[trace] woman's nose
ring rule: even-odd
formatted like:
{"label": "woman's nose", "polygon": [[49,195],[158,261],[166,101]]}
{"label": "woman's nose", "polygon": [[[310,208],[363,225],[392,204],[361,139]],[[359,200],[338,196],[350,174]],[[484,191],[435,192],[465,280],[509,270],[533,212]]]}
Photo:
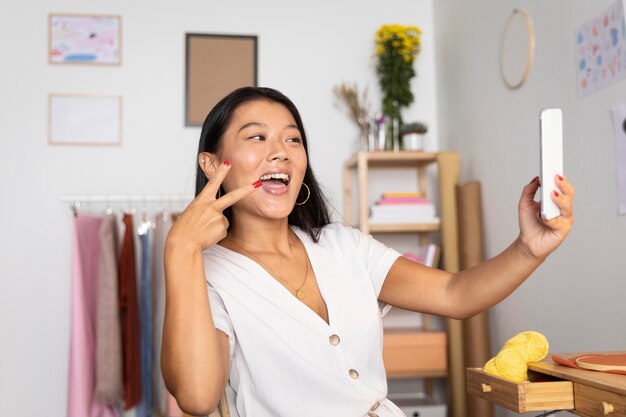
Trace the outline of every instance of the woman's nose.
{"label": "woman's nose", "polygon": [[281,160],[285,161],[289,159],[287,150],[284,145],[279,139],[274,141],[270,141],[271,145],[268,154],[268,161]]}

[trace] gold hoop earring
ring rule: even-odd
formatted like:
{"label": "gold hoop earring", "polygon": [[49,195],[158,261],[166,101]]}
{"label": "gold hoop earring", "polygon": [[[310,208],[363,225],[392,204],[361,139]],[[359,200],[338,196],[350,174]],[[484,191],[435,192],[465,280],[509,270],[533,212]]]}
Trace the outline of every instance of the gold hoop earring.
{"label": "gold hoop earring", "polygon": [[310,189],[306,183],[302,183],[302,185],[306,187],[307,191],[307,195],[306,199],[302,202],[300,203],[296,202],[295,205],[303,205],[309,200],[311,193],[310,194]]}

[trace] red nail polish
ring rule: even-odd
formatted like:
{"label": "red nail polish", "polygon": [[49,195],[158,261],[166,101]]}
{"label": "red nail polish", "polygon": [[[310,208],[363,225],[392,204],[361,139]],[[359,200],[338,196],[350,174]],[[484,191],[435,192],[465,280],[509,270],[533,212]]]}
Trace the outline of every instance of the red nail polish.
{"label": "red nail polish", "polygon": [[530,183],[536,182],[539,178],[538,176],[537,176],[533,178]]}
{"label": "red nail polish", "polygon": [[559,193],[557,191],[553,191],[553,193],[555,197],[559,197]]}
{"label": "red nail polish", "polygon": [[224,165],[228,167],[229,166],[231,165],[230,161],[227,160],[223,162]]}
{"label": "red nail polish", "polygon": [[563,181],[563,177],[559,175],[557,175],[557,177],[559,181]]}
{"label": "red nail polish", "polygon": [[262,181],[258,180],[252,184],[254,188],[258,188],[262,185]]}

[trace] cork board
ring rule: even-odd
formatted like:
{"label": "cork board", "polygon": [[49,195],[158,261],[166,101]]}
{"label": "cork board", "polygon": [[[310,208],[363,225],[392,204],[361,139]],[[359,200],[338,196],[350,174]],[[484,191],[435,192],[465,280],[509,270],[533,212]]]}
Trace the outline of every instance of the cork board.
{"label": "cork board", "polygon": [[257,85],[257,36],[197,34],[186,34],[186,67],[185,126],[201,126],[208,113],[218,101],[233,90],[240,87]]}

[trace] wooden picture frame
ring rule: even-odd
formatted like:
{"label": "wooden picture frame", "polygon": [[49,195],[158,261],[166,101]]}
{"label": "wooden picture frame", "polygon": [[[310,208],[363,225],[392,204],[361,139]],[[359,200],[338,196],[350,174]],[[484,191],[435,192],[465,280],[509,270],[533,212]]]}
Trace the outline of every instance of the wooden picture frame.
{"label": "wooden picture frame", "polygon": [[122,142],[122,97],[118,95],[71,94],[50,94],[48,106],[48,145],[120,146]]}
{"label": "wooden picture frame", "polygon": [[257,36],[186,33],[186,68],[185,91],[185,126],[201,126],[208,113],[219,100],[235,89],[244,86],[257,86]]}
{"label": "wooden picture frame", "polygon": [[118,15],[49,14],[48,31],[48,63],[54,64],[117,65],[121,65],[121,34],[122,18]]}

